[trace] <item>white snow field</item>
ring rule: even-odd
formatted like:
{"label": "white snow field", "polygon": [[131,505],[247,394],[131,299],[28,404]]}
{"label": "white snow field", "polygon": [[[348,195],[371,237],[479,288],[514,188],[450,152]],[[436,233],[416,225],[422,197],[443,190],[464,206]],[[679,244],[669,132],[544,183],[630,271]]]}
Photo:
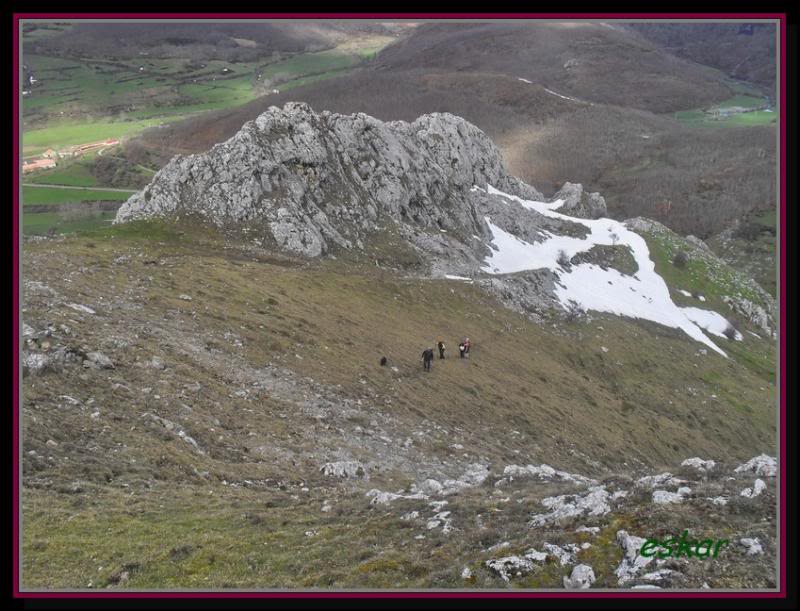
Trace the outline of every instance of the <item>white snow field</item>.
{"label": "white snow field", "polygon": [[[667,284],[657,273],[644,238],[617,221],[605,218],[594,220],[573,217],[554,211],[563,204],[563,199],[548,203],[527,200],[502,192],[488,184],[486,191],[549,217],[581,224],[591,231],[585,239],[550,234],[542,243],[528,243],[494,225],[488,215],[485,219],[493,235],[492,252],[485,260],[483,271],[492,274],[506,274],[529,270],[545,268],[552,270],[559,277],[556,288],[556,296],[564,307],[572,299],[584,308],[624,316],[649,320],[669,327],[681,329],[692,338],[708,346],[723,356],[728,357],[703,331],[724,337],[727,320],[716,312],[691,307],[681,308],[672,302]],[[605,269],[590,263],[572,264],[568,270],[558,264],[559,251],[563,251],[570,260],[577,253],[587,251],[595,245],[609,245],[628,246],[638,266],[638,271],[631,277],[613,269]],[[737,332],[736,340],[743,337]]]}

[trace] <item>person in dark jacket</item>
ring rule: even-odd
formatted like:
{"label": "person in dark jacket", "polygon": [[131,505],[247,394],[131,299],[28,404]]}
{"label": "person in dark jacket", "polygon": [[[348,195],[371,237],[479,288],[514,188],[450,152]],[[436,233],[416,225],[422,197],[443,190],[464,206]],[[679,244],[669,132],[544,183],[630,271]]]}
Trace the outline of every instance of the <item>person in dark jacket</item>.
{"label": "person in dark jacket", "polygon": [[437,347],[439,352],[439,358],[444,360],[445,356],[445,345],[442,341],[438,341]]}
{"label": "person in dark jacket", "polygon": [[465,353],[466,347],[464,342],[460,342],[462,343],[459,343],[459,349],[460,357],[463,358],[465,357]]}
{"label": "person in dark jacket", "polygon": [[431,364],[434,357],[433,349],[429,346],[422,354],[424,370],[427,371],[431,371]]}

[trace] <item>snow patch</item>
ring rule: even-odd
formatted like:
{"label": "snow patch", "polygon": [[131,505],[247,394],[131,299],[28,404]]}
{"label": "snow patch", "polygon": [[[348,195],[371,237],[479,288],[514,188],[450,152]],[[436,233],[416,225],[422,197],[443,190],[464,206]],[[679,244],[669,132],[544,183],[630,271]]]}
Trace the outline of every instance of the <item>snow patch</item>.
{"label": "snow patch", "polygon": [[[716,313],[695,308],[680,308],[672,301],[669,288],[661,276],[657,274],[644,238],[620,222],[605,218],[593,220],[575,218],[555,211],[564,203],[561,199],[550,203],[527,200],[507,194],[488,184],[487,193],[498,195],[545,216],[582,225],[591,231],[585,239],[543,232],[545,239],[534,244],[529,243],[493,224],[490,217],[484,217],[493,236],[492,251],[484,262],[483,271],[492,274],[507,274],[536,269],[548,269],[557,275],[556,297],[564,308],[570,300],[575,301],[583,308],[651,321],[682,330],[693,339],[703,343],[723,356],[727,356],[703,331],[693,318],[708,326],[713,334],[725,319]],[[558,263],[559,252],[563,251],[570,260],[575,254],[587,251],[596,245],[615,245],[629,248],[639,269],[633,277],[613,269],[603,269],[591,263],[576,264],[565,270]]]}
{"label": "snow patch", "polygon": [[451,280],[455,280],[472,282],[472,278],[455,275],[445,274],[444,278]]}

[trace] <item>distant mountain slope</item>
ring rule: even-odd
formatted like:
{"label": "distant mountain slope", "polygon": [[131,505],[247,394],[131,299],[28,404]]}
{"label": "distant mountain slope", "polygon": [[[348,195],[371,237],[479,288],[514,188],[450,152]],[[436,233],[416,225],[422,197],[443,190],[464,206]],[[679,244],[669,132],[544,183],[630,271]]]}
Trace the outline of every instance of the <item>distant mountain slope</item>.
{"label": "distant mountain slope", "polygon": [[729,91],[716,71],[678,58],[640,37],[633,37],[622,28],[606,24],[580,23],[481,23],[477,24],[426,24],[418,27],[412,35],[379,53],[379,66],[394,70],[419,68],[452,72],[490,72],[522,77],[562,94],[593,102],[663,112],[693,108],[730,97]]}
{"label": "distant mountain slope", "polygon": [[356,33],[386,33],[393,30],[392,26],[378,23],[321,21],[312,23],[305,22],[197,23],[116,23],[111,27],[102,23],[77,23],[62,33],[39,39],[26,45],[26,52],[80,57],[131,58],[152,54],[157,57],[179,57],[195,59],[223,59],[241,61],[263,58],[273,51],[293,53],[320,50],[332,47]]}
{"label": "distant mountain slope", "polygon": [[721,23],[633,23],[624,26],[676,55],[719,69],[733,77],[751,82],[764,88],[774,96],[776,81],[776,28],[773,24]]}
{"label": "distant mountain slope", "polygon": [[566,181],[581,182],[588,190],[604,192],[610,216],[619,219],[640,215],[654,217],[678,232],[706,238],[729,227],[742,214],[775,207],[775,129],[773,125],[751,126],[690,125],[662,112],[679,108],[696,108],[733,95],[722,72],[671,55],[633,31],[614,24],[425,24],[381,52],[373,65],[348,76],[327,80],[261,98],[241,107],[219,111],[145,133],[129,150],[131,158],[161,167],[176,153],[199,153],[234,135],[244,123],[270,108],[291,101],[305,101],[315,109],[341,113],[364,112],[381,120],[412,120],[429,112],[450,112],[478,126],[500,147],[511,173],[551,194]]}

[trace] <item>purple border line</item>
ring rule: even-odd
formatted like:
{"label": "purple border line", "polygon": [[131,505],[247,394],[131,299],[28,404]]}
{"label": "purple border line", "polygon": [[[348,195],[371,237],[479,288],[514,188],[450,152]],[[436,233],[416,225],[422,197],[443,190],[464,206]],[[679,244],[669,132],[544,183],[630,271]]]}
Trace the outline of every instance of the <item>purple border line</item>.
{"label": "purple border line", "polygon": [[20,426],[20,388],[21,382],[19,341],[20,337],[20,244],[21,238],[20,163],[21,141],[19,131],[20,115],[19,100],[20,96],[19,51],[19,20],[15,17],[12,22],[14,86],[12,87],[13,103],[13,157],[15,166],[13,176],[13,222],[12,226],[13,236],[12,242],[13,246],[13,288],[14,292],[13,315],[13,361],[14,365],[13,376],[13,455],[12,459],[13,503],[12,513],[13,517],[12,575],[14,586],[14,597],[19,596],[20,534],[19,530],[20,518],[19,512],[20,498],[19,463],[18,465]]}
{"label": "purple border line", "polygon": [[786,544],[781,544],[780,565],[780,589],[773,592],[633,592],[629,591],[581,593],[577,592],[435,591],[358,591],[236,592],[202,591],[138,592],[21,592],[19,588],[19,517],[19,477],[17,460],[19,453],[20,348],[19,344],[20,324],[19,298],[20,294],[20,208],[19,55],[19,28],[21,19],[147,19],[154,20],[177,19],[328,19],[333,20],[356,19],[591,19],[720,19],[779,19],[780,51],[780,200],[780,325],[779,332],[780,354],[780,465],[781,485],[780,518],[781,534],[786,532],[786,503],[787,485],[785,457],[786,439],[786,344],[785,340],[786,284],[786,242],[783,230],[786,223],[786,13],[218,13],[13,13],[13,35],[14,99],[13,148],[16,167],[13,178],[14,195],[13,222],[13,284],[15,301],[13,316],[14,407],[13,414],[13,544],[12,568],[15,598],[264,598],[588,598],[786,598]]}

